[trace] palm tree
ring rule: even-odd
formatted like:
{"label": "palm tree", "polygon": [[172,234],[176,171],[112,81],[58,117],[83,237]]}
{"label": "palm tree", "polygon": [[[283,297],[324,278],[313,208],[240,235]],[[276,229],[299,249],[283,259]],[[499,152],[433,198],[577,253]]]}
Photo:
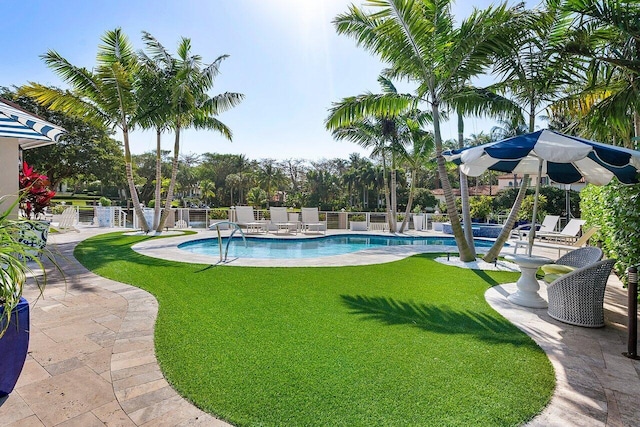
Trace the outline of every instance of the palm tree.
{"label": "palm tree", "polygon": [[[331,130],[335,139],[347,139],[366,148],[373,147],[372,155],[381,157],[383,164],[383,169],[386,171],[387,160],[391,159],[390,184],[390,189],[386,182],[386,172],[385,173],[385,192],[388,222],[390,231],[395,233],[396,223],[396,190],[397,186],[396,157],[404,152],[403,146],[406,142],[401,134],[406,128],[406,124],[400,114],[412,110],[417,99],[412,95],[399,93],[389,78],[379,75],[378,80],[382,88],[382,94],[365,93],[354,97],[347,97],[333,105],[325,122],[327,129]],[[389,108],[377,115],[369,113],[371,106],[385,105],[389,106],[395,103],[397,111],[393,111]],[[405,108],[399,109],[398,105],[403,105]]]}
{"label": "palm tree", "polygon": [[215,130],[229,140],[233,139],[230,129],[215,117],[221,113],[239,104],[245,96],[241,94],[227,92],[211,97],[207,93],[212,89],[215,78],[218,74],[220,64],[228,55],[220,56],[210,64],[203,66],[201,57],[191,53],[191,41],[187,38],[181,38],[178,46],[176,59],[170,56],[158,41],[146,32],[145,39],[150,57],[160,59],[168,80],[171,96],[168,104],[169,112],[167,112],[169,125],[175,134],[171,179],[165,204],[165,210],[162,215],[157,231],[161,231],[171,206],[175,186],[180,149],[180,137],[182,129],[190,127],[201,129]]}
{"label": "palm tree", "polygon": [[143,51],[139,51],[140,65],[136,82],[136,89],[138,100],[138,112],[136,116],[136,121],[144,129],[154,128],[156,132],[156,177],[154,213],[152,229],[157,229],[160,223],[161,205],[161,189],[162,175],[161,164],[162,160],[161,137],[162,133],[168,129],[169,102],[171,98],[170,77],[172,70],[173,62],[170,54],[159,42],[148,33],[143,31],[143,38],[150,50],[154,51],[154,58],[150,57]]}
{"label": "palm tree", "polygon": [[640,17],[640,3],[629,1],[566,0],[566,9],[579,15],[571,52],[589,62],[589,68],[577,90],[552,108],[554,115],[567,115],[578,122],[578,128],[584,136],[588,136],[598,139],[610,139],[613,134],[615,140],[621,141],[627,148],[634,148],[633,138],[640,137],[640,91],[638,87],[640,71],[640,50],[638,46],[640,30],[636,23]]}
{"label": "palm tree", "polygon": [[234,205],[233,200],[233,195],[234,189],[239,189],[241,185],[242,181],[240,174],[234,173],[232,174],[228,174],[225,178],[225,184],[228,188],[230,193],[230,205],[232,206]]}
{"label": "palm tree", "polygon": [[114,30],[108,31],[101,38],[102,43],[98,49],[96,65],[92,71],[73,65],[52,49],[42,56],[45,62],[63,81],[71,86],[72,90],[62,90],[31,82],[20,89],[22,93],[35,99],[41,104],[53,110],[59,111],[76,117],[90,120],[97,124],[109,127],[117,127],[121,129],[123,137],[126,176],[135,213],[144,231],[148,233],[149,227],[143,214],[134,180],[129,134],[135,123],[135,116],[137,109],[137,101],[134,89],[139,64],[138,59],[129,41],[119,27]]}
{"label": "palm tree", "polygon": [[[504,35],[513,13],[504,6],[475,12],[455,30],[449,1],[379,0],[370,0],[365,5],[371,7],[371,11],[350,6],[349,13],[337,16],[335,22],[338,33],[353,36],[360,45],[380,56],[390,67],[386,74],[391,78],[407,79],[418,84],[417,97],[430,104],[433,123],[438,171],[444,192],[448,211],[452,213],[456,212],[455,199],[442,154],[442,140],[440,126],[441,108],[446,106],[446,100],[457,88],[456,82],[466,81],[482,72],[488,64],[487,57],[496,50],[505,49],[510,39]],[[472,261],[474,256],[465,238],[459,218],[455,215],[450,215],[451,222],[461,259],[465,261]],[[367,106],[372,113],[382,114],[393,108],[396,112],[408,107],[407,101]]]}
{"label": "palm tree", "polygon": [[[522,15],[524,19],[513,23],[512,48],[499,51],[495,53],[494,72],[500,77],[500,82],[493,86],[491,90],[507,95],[521,106],[524,115],[528,117],[528,132],[535,131],[536,116],[551,102],[557,99],[566,87],[571,85],[579,68],[579,61],[569,55],[566,47],[573,20],[571,13],[563,8],[565,0],[545,0],[540,8]],[[525,197],[529,176],[525,175],[519,192],[501,233],[483,259],[489,262],[494,262],[508,238],[517,218],[520,206]]]}
{"label": "palm tree", "polygon": [[259,208],[267,202],[267,195],[265,191],[259,187],[254,187],[249,190],[247,197],[247,202],[252,206]]}
{"label": "palm tree", "polygon": [[410,139],[412,143],[412,150],[406,151],[403,157],[404,162],[408,165],[411,174],[408,201],[405,212],[403,221],[399,232],[402,233],[406,226],[412,207],[416,184],[416,174],[430,158],[432,154],[434,145],[433,140],[433,134],[425,131],[420,127],[420,123],[409,119],[407,122],[410,135]]}
{"label": "palm tree", "polygon": [[210,205],[212,200],[215,198],[215,183],[209,180],[202,180],[199,184],[200,195],[202,199],[206,204]]}

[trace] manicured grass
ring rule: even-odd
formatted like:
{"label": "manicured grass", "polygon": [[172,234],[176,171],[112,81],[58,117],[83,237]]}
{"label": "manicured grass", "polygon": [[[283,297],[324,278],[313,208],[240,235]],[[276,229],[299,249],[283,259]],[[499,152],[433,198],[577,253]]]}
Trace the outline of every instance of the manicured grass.
{"label": "manicured grass", "polygon": [[195,265],[155,260],[132,252],[130,245],[146,238],[109,234],[92,238],[77,246],[76,257],[95,273],[146,289],[157,297],[160,307],[156,331],[156,354],[168,380],[185,396],[205,410],[237,425],[292,426],[361,426],[440,425],[481,426],[516,425],[531,418],[547,404],[555,385],[551,363],[533,341],[490,308],[482,296],[489,286],[517,280],[515,273],[470,271],[434,263],[431,255],[417,256],[389,264],[334,268],[255,268]]}

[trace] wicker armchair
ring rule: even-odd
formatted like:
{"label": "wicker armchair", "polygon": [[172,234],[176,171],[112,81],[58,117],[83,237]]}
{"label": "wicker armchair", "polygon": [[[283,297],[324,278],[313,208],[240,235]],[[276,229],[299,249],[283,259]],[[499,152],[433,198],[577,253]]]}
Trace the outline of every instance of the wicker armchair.
{"label": "wicker armchair", "polygon": [[579,248],[569,252],[556,260],[555,264],[565,265],[571,267],[580,268],[591,265],[601,260],[603,256],[603,252],[599,247],[586,246],[588,247]]}
{"label": "wicker armchair", "polygon": [[603,303],[606,284],[610,273],[616,261],[612,259],[607,259],[585,267],[580,268],[557,279],[548,285],[548,314],[553,318],[562,322],[583,327],[604,327],[604,314]]}

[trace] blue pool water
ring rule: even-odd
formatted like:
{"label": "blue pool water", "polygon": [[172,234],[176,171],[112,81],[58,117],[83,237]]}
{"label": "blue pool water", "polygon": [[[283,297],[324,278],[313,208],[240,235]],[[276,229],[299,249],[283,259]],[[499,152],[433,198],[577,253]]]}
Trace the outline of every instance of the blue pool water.
{"label": "blue pool water", "polygon": [[[367,249],[404,245],[421,246],[434,245],[445,246],[443,250],[450,250],[456,248],[455,239],[451,237],[409,237],[350,235],[346,236],[330,236],[308,239],[280,239],[246,238],[246,248],[241,238],[234,238],[229,246],[228,257],[285,259],[298,258],[311,258],[351,253]],[[178,248],[195,253],[214,256],[220,256],[218,240],[214,238],[202,239],[180,244]],[[476,247],[491,247],[494,242],[481,240],[475,240]],[[223,241],[223,251],[227,241],[226,237]]]}

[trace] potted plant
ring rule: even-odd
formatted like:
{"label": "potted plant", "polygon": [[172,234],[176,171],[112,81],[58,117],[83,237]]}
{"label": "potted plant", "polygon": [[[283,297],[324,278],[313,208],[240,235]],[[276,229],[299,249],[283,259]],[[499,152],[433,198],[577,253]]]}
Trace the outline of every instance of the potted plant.
{"label": "potted plant", "polygon": [[369,229],[368,228],[365,215],[361,214],[353,214],[349,216],[349,226],[351,231],[366,231]]}
{"label": "potted plant", "polygon": [[[0,365],[0,397],[10,393],[13,389],[18,379],[26,358],[29,339],[29,304],[22,296],[27,274],[35,269],[45,271],[40,257],[44,254],[49,259],[53,261],[51,253],[43,247],[32,246],[30,241],[23,238],[25,234],[25,225],[35,221],[24,219],[11,219],[10,214],[16,207],[18,203],[23,204],[26,196],[24,192],[21,197],[6,211],[0,214],[0,354],[2,358]],[[39,280],[35,274],[34,279],[41,293],[46,283],[46,274]],[[0,200],[0,205],[6,199],[4,195]]]}
{"label": "potted plant", "polygon": [[36,248],[42,249],[46,244],[50,223],[44,219],[45,212],[56,192],[51,189],[48,177],[37,172],[24,161],[19,176],[19,185],[20,189],[19,208],[21,213],[28,221],[22,223],[23,229],[20,235],[22,242]]}
{"label": "potted plant", "polygon": [[431,217],[432,225],[432,230],[442,232],[443,230],[443,224],[448,220],[447,216],[440,214],[435,214]]}
{"label": "potted plant", "polygon": [[424,216],[419,205],[418,205],[414,207],[413,212],[413,217],[414,229],[417,231],[422,231],[424,228]]}

